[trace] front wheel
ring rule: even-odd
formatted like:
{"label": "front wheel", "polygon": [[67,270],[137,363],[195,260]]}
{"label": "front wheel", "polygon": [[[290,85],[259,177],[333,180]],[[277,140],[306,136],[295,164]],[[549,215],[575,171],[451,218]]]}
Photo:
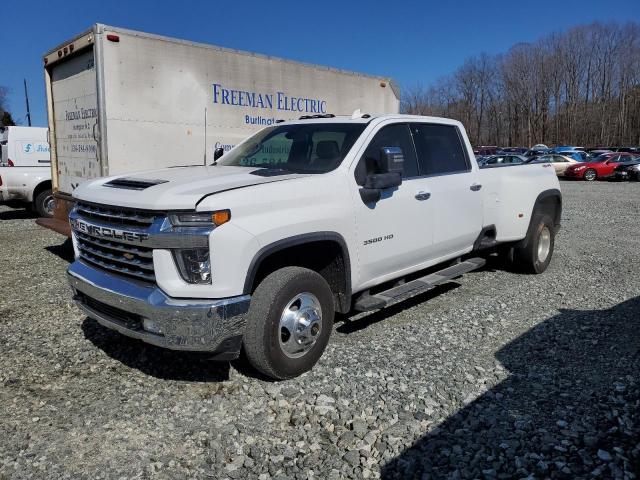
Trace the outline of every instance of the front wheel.
{"label": "front wheel", "polygon": [[34,207],[38,214],[42,217],[51,218],[53,215],[55,207],[55,199],[51,189],[47,189],[39,193],[36,197],[34,201]]}
{"label": "front wheel", "polygon": [[597,179],[597,172],[593,169],[587,169],[584,174],[583,178],[587,181],[593,181]]}
{"label": "front wheel", "polygon": [[311,369],[320,358],[328,342],[332,330],[334,315],[334,304],[332,291],[324,278],[314,271],[299,267],[285,267],[270,274],[259,284],[252,296],[243,343],[246,356],[253,367],[269,377],[276,379],[285,379],[297,376]]}
{"label": "front wheel", "polygon": [[532,221],[532,228],[528,234],[523,247],[516,247],[513,252],[514,265],[518,269],[528,273],[540,274],[546,270],[551,260],[555,243],[555,228],[552,220],[549,215],[539,214],[534,214]]}

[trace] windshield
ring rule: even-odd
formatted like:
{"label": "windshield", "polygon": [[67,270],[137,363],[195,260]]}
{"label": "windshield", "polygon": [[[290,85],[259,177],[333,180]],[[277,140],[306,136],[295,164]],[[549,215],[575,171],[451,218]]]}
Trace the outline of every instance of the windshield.
{"label": "windshield", "polygon": [[222,156],[216,163],[220,165],[259,168],[270,168],[298,173],[326,173],[338,167],[358,137],[367,125],[360,123],[311,123],[307,124],[279,125],[266,128],[257,133],[230,152]]}
{"label": "windshield", "polygon": [[593,163],[600,163],[605,161],[611,156],[608,154],[603,154],[596,157],[597,158],[590,159],[590,162]]}

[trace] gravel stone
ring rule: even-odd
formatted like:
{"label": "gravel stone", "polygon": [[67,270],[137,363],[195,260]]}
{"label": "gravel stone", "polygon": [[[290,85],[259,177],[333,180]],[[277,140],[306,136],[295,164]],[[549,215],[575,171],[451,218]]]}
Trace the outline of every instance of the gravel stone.
{"label": "gravel stone", "polygon": [[312,371],[287,382],[271,382],[256,374],[242,361],[215,363],[204,355],[167,351],[119,335],[83,315],[75,306],[64,273],[71,255],[60,236],[35,225],[33,214],[0,206],[0,411],[0,479],[222,478],[296,479],[329,478],[415,479],[532,478],[640,478],[640,228],[640,183],[563,182],[563,222],[552,263],[545,274],[538,276],[514,274],[494,260],[484,269],[382,311],[338,317],[328,349]]}

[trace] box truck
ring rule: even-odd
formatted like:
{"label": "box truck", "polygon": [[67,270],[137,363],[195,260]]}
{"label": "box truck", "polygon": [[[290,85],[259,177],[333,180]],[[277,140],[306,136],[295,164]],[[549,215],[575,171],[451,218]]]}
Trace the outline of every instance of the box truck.
{"label": "box truck", "polygon": [[91,29],[51,50],[44,57],[44,63],[51,157],[52,179],[56,208],[53,219],[39,219],[38,224],[69,235],[68,212],[72,205],[72,192],[81,182],[93,178],[154,168],[213,163],[215,150],[227,151],[258,130],[281,121],[307,117],[349,114],[358,109],[369,114],[397,113],[399,109],[399,91],[390,78],[351,72],[97,24]]}

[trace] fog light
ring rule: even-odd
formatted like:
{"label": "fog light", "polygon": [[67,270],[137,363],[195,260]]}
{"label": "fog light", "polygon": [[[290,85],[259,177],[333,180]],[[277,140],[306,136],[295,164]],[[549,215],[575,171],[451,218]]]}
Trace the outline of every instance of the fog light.
{"label": "fog light", "polygon": [[143,325],[142,325],[144,330],[155,334],[162,334],[163,332],[160,325],[155,321],[150,319],[145,318],[144,320],[143,318]]}
{"label": "fog light", "polygon": [[174,250],[174,256],[178,269],[182,277],[186,282],[194,284],[211,284],[211,267],[209,255],[209,250],[206,248],[197,248],[195,249],[190,249]]}

